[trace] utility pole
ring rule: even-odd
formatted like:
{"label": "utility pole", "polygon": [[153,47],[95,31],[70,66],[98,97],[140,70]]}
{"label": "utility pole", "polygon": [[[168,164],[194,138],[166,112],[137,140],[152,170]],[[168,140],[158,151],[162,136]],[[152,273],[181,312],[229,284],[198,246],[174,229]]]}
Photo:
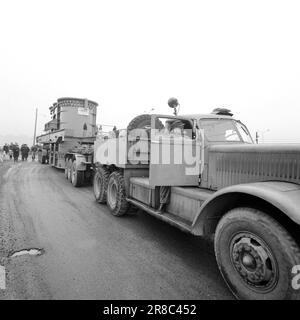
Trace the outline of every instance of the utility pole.
{"label": "utility pole", "polygon": [[256,144],[260,143],[259,142],[259,135],[257,130],[256,132]]}
{"label": "utility pole", "polygon": [[38,110],[36,107],[35,118],[35,122],[34,131],[33,146],[36,144],[36,135],[37,121],[38,114]]}

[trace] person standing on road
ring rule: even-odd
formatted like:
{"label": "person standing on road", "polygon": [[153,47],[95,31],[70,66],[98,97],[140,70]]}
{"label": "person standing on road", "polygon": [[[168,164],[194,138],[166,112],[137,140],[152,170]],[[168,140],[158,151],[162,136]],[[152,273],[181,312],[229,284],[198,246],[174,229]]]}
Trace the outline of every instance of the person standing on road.
{"label": "person standing on road", "polygon": [[4,152],[3,148],[0,147],[0,163],[2,163],[3,162]]}
{"label": "person standing on road", "polygon": [[28,144],[23,144],[21,147],[21,151],[22,161],[27,161],[29,152],[30,150],[28,146],[26,145]]}
{"label": "person standing on road", "polygon": [[19,155],[20,153],[20,149],[17,143],[16,143],[13,148],[13,152],[14,162],[18,162]]}
{"label": "person standing on road", "polygon": [[9,154],[9,145],[6,143],[3,148],[4,152],[4,158],[6,161]]}
{"label": "person standing on road", "polygon": [[36,145],[35,145],[31,147],[32,159],[33,162],[35,159],[37,150],[38,150]]}
{"label": "person standing on road", "polygon": [[9,152],[10,160],[14,159],[13,158],[13,153],[14,147],[15,145],[11,142],[9,146]]}

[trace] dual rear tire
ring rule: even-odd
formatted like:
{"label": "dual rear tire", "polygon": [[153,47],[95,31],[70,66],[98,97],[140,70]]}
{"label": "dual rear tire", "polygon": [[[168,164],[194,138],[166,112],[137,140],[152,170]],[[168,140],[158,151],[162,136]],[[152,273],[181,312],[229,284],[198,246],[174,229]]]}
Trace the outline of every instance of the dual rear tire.
{"label": "dual rear tire", "polygon": [[76,160],[69,159],[66,164],[65,171],[65,177],[71,182],[74,187],[79,187],[83,185],[85,176],[84,175],[84,171],[81,171],[77,170],[76,165]]}
{"label": "dual rear tire", "polygon": [[96,172],[94,176],[93,183],[94,194],[97,202],[103,204],[105,204],[107,200],[107,190],[108,182],[110,174],[109,170],[103,167],[99,167]]}
{"label": "dual rear tire", "polygon": [[71,181],[71,170],[73,161],[70,159],[66,159],[65,162],[66,163],[65,170],[65,178],[70,181]]}
{"label": "dual rear tire", "polygon": [[94,178],[93,187],[94,185],[94,194],[97,202],[102,203],[102,204],[106,203],[111,212],[115,216],[121,216],[127,213],[130,205],[126,199],[125,181],[122,173],[118,171],[114,171],[110,174],[109,170],[103,167],[98,168]]}
{"label": "dual rear tire", "polygon": [[64,171],[65,177],[68,181],[70,176],[69,169],[70,171],[69,164],[69,160],[65,160],[65,173]]}

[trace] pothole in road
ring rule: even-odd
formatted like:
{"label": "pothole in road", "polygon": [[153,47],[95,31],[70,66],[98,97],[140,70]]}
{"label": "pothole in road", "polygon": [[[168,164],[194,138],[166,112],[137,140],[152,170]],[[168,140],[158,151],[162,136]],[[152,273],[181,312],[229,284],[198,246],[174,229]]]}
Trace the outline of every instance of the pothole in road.
{"label": "pothole in road", "polygon": [[25,249],[18,251],[12,253],[9,257],[12,258],[25,255],[38,256],[42,255],[44,253],[44,249],[32,248],[30,249]]}

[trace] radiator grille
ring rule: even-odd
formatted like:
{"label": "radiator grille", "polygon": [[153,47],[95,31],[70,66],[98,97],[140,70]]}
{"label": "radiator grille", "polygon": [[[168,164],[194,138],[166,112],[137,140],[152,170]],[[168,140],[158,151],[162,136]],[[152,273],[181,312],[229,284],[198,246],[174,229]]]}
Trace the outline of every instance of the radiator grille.
{"label": "radiator grille", "polygon": [[287,154],[281,153],[262,153],[240,152],[214,152],[210,154],[209,161],[209,177],[211,186],[213,189],[217,189],[236,184],[252,182],[276,180],[292,182],[295,183],[300,184],[300,154],[296,153]]}

